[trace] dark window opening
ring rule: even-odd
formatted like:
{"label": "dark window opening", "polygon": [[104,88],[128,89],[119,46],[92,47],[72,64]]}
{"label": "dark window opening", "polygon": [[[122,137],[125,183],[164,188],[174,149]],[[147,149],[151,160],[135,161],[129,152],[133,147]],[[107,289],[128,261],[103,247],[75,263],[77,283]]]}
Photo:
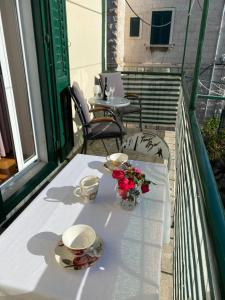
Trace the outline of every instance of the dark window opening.
{"label": "dark window opening", "polygon": [[168,45],[170,41],[171,24],[172,20],[172,11],[156,11],[152,12],[151,32],[150,43],[152,45]]}
{"label": "dark window opening", "polygon": [[138,17],[131,17],[130,20],[130,36],[133,37],[139,37],[140,33],[140,18]]}

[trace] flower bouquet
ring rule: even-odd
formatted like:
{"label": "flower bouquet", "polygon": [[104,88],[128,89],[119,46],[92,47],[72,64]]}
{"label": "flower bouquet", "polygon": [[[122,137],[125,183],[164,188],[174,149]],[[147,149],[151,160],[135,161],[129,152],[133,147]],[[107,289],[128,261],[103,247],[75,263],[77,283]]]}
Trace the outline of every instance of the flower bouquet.
{"label": "flower bouquet", "polygon": [[117,188],[117,193],[121,200],[121,206],[124,208],[128,209],[132,209],[136,206],[137,202],[137,199],[140,194],[141,193],[145,193],[149,191],[150,190],[149,186],[151,182],[145,178],[145,174],[141,172],[141,170],[132,166],[129,162],[126,162],[121,165],[119,169],[115,169],[112,173],[112,177],[118,181]]}

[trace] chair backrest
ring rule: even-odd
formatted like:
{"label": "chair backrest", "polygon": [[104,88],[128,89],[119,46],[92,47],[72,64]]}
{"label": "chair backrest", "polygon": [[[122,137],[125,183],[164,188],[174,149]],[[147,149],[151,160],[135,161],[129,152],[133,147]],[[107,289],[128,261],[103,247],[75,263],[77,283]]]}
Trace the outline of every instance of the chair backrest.
{"label": "chair backrest", "polygon": [[121,77],[121,73],[120,72],[116,72],[108,73],[110,72],[99,73],[100,79],[100,83],[102,90],[104,90],[105,82],[105,78],[107,78],[107,86],[110,87],[115,87],[114,96],[117,97],[124,97],[125,93],[124,92],[123,82]]}
{"label": "chair backrest", "polygon": [[89,108],[86,100],[84,97],[83,93],[80,88],[77,82],[73,82],[73,83],[72,87],[69,88],[71,97],[75,105],[75,108],[79,116],[81,123],[83,127],[83,131],[86,135],[88,132],[88,127],[84,126],[86,125],[91,121],[91,117],[89,112]]}
{"label": "chair backrest", "polygon": [[141,132],[131,136],[126,136],[122,145],[122,149],[120,149],[124,152],[135,151],[141,154],[148,155],[148,157],[157,158],[164,160],[167,160],[167,164],[168,170],[170,167],[170,153],[169,148],[167,144],[160,136],[155,133],[151,132],[143,133],[145,132]]}
{"label": "chair backrest", "polygon": [[82,114],[82,118],[83,118],[85,123],[89,123],[91,120],[91,116],[90,116],[88,104],[84,96],[82,91],[79,86],[77,82],[73,82],[73,84],[71,90],[75,98],[75,105],[77,105],[81,110]]}

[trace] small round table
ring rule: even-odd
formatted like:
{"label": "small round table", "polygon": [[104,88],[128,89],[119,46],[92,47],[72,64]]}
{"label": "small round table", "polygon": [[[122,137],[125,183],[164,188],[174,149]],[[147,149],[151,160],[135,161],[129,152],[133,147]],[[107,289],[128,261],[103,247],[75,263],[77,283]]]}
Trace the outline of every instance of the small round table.
{"label": "small round table", "polygon": [[108,107],[112,107],[115,111],[118,108],[128,106],[130,105],[130,100],[126,99],[128,98],[116,97],[112,97],[110,98],[106,101],[102,99],[96,98],[92,97],[94,98],[89,99],[89,103],[92,105],[99,105]]}

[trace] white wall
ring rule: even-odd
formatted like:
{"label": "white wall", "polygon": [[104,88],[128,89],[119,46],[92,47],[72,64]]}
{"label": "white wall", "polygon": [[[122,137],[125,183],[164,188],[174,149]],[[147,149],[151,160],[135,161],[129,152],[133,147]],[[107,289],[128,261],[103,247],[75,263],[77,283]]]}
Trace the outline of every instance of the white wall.
{"label": "white wall", "polygon": [[[86,97],[90,97],[93,95],[94,77],[101,71],[102,63],[102,6],[100,0],[73,0],[71,1],[67,1],[67,12],[68,32],[69,48],[70,70],[71,81],[76,80],[80,85]],[[76,5],[78,4],[83,6]]]}
{"label": "white wall", "polygon": [[[67,0],[66,4],[67,12],[68,39],[69,45],[70,74],[71,82],[77,81],[84,94],[87,99],[93,96],[94,78],[101,72],[102,66],[102,1],[98,0]],[[76,117],[74,129],[75,133],[75,145],[77,146],[82,142],[80,138],[81,137],[80,132],[81,130],[78,118]]]}

